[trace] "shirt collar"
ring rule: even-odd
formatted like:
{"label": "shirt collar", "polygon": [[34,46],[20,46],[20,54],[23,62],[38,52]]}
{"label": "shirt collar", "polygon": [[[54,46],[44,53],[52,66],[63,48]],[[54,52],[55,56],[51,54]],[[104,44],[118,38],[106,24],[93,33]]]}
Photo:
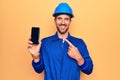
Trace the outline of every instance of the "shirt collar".
{"label": "shirt collar", "polygon": [[[56,32],[53,38],[53,40],[59,40],[61,38],[58,37],[58,33]],[[71,36],[69,32],[67,38],[69,40]]]}

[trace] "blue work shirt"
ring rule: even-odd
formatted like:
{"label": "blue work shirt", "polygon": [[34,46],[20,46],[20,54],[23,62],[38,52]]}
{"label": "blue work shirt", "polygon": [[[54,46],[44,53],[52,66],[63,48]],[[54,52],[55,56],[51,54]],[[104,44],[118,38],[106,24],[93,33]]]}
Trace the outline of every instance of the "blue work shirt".
{"label": "blue work shirt", "polygon": [[41,73],[44,69],[45,76],[44,74],[44,80],[80,80],[80,70],[85,73],[88,74],[90,74],[91,73],[93,68],[93,64],[90,56],[89,55],[87,48],[83,40],[78,38],[76,38],[72,36],[69,34],[67,38],[73,45],[77,47],[80,53],[84,59],[84,61],[83,65],[80,66],[78,65],[76,60],[68,56],[68,50],[69,44],[65,41],[64,43],[63,39],[61,39],[59,38],[57,32],[55,35],[45,38],[42,41],[42,43],[40,51],[40,61],[36,63],[33,61],[32,60],[32,65],[34,69],[37,73]]}

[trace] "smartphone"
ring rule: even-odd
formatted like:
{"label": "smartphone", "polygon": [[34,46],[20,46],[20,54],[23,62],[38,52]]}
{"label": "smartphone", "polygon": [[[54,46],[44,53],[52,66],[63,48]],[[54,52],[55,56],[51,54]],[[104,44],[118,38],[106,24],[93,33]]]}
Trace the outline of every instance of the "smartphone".
{"label": "smartphone", "polygon": [[31,30],[31,40],[33,43],[34,44],[39,44],[39,40],[40,28],[38,27],[32,27]]}

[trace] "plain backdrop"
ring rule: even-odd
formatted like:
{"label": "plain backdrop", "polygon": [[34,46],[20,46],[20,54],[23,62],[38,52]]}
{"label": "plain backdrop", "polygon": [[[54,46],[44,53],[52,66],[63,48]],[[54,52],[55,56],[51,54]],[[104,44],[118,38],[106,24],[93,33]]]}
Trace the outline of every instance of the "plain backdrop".
{"label": "plain backdrop", "polygon": [[43,80],[44,76],[44,71],[40,74],[35,73],[33,69],[31,64],[32,58],[27,48],[28,42],[29,37],[30,39],[31,27],[34,26],[39,26],[40,28],[40,39],[42,39],[45,37],[55,34],[56,30],[56,27],[54,23],[54,19],[52,15],[56,6],[61,2],[67,2],[72,8],[75,16],[72,20],[71,26],[70,27],[70,31],[71,35],[76,36],[74,37],[82,38],[86,43],[94,64],[94,69],[92,74],[91,75],[87,75],[81,72],[81,80],[120,80],[120,0],[0,0],[0,80]]}

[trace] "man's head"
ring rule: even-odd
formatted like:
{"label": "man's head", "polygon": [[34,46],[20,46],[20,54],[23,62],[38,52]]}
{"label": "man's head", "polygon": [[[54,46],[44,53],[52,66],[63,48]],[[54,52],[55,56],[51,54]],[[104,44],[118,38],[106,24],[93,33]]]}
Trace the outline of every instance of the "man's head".
{"label": "man's head", "polygon": [[64,33],[68,32],[69,26],[71,22],[71,18],[75,17],[73,15],[73,13],[71,7],[66,3],[60,3],[56,8],[53,15],[55,18],[55,22],[57,29],[60,34],[66,34]]}
{"label": "man's head", "polygon": [[69,26],[71,22],[71,20],[70,16],[69,16],[65,14],[62,14],[55,17],[55,22],[57,29],[60,34],[66,34],[64,33],[68,32]]}

